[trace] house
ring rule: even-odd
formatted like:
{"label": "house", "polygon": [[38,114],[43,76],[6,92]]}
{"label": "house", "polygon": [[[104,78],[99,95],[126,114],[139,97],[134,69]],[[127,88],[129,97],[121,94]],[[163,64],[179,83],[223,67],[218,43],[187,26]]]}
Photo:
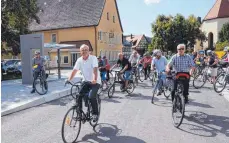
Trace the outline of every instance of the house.
{"label": "house", "polygon": [[146,52],[147,52],[148,48],[148,45],[152,43],[151,42],[152,38],[148,37],[143,34],[144,35],[131,35],[133,34],[125,36],[124,36],[126,41],[131,42],[132,44],[131,50],[130,53],[134,50],[138,51],[139,54],[142,55]]}
{"label": "house", "polygon": [[223,24],[229,22],[229,1],[227,0],[216,0],[215,4],[213,6],[209,11],[205,17],[203,21],[201,26],[201,30],[206,33],[206,36],[208,40],[201,45],[199,41],[198,41],[196,46],[196,50],[205,49],[207,48],[212,49],[215,47],[216,42],[217,42],[219,37],[219,33],[222,28]]}
{"label": "house", "polygon": [[[111,60],[117,59],[117,55],[122,49],[122,37],[123,31],[120,17],[118,9],[116,0],[47,0],[49,1],[41,0],[37,0],[40,10],[38,14],[40,20],[40,24],[38,24],[34,21],[29,25],[30,30],[36,33],[44,33],[44,43],[74,44],[77,48],[61,50],[61,67],[69,67],[73,66],[75,62],[80,55],[79,53],[79,49],[82,44],[86,44],[90,47],[90,51],[93,51],[93,54],[97,56],[100,55],[105,55]],[[49,51],[50,57],[52,61],[56,60],[57,53],[56,50]]]}

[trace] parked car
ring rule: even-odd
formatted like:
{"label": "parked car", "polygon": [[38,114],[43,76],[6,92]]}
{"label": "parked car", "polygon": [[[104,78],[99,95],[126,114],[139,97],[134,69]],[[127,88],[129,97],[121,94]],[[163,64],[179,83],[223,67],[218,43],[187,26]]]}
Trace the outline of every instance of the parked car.
{"label": "parked car", "polygon": [[12,67],[13,66],[22,60],[18,59],[8,59],[10,60],[6,60],[1,63],[1,69],[3,74],[7,74],[8,70],[8,68]]}
{"label": "parked car", "polygon": [[17,62],[15,62],[15,63],[9,66],[8,65],[7,74],[21,75],[22,74],[22,70],[21,61]]}

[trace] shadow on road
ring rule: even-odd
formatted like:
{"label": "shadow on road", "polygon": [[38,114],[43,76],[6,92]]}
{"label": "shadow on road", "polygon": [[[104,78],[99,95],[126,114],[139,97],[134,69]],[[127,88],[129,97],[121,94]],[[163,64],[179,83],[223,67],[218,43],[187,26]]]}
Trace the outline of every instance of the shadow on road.
{"label": "shadow on road", "polygon": [[[190,113],[192,113],[187,116],[185,116],[185,119],[191,122],[193,122],[199,125],[189,124],[187,125],[194,127],[191,129],[189,128],[186,130],[182,128],[181,130],[182,130],[189,133],[200,136],[213,137],[217,136],[218,133],[221,133],[229,137],[229,117],[224,116],[210,115],[203,112],[191,111],[186,111]],[[206,132],[207,133],[211,133],[207,135],[200,135],[199,133],[200,131]],[[191,132],[192,131],[194,132]]]}
{"label": "shadow on road", "polygon": [[140,93],[133,93],[131,94],[126,96],[127,99],[140,100],[147,100],[151,101],[152,96],[147,96]]}
{"label": "shadow on road", "polygon": [[163,98],[154,97],[154,101],[153,105],[164,107],[172,107],[172,103],[171,99],[165,99],[167,98],[161,99]]}
{"label": "shadow on road", "polygon": [[213,108],[213,107],[207,104],[195,102],[193,101],[191,101],[188,105],[201,107],[206,108]]}
{"label": "shadow on road", "polygon": [[146,142],[142,140],[135,137],[127,136],[120,136],[122,130],[118,129],[119,128],[115,125],[108,124],[104,123],[97,125],[94,130],[95,132],[95,133],[87,135],[84,136],[81,141],[78,141],[78,143],[83,142],[87,142],[92,143],[96,142],[97,143],[146,143]]}

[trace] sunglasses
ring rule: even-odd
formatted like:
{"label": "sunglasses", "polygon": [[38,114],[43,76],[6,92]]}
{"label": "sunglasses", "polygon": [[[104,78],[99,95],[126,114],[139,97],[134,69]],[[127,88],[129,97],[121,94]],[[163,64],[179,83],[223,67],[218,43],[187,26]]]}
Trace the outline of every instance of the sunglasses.
{"label": "sunglasses", "polygon": [[184,48],[179,48],[181,49],[177,49],[180,50],[184,50]]}

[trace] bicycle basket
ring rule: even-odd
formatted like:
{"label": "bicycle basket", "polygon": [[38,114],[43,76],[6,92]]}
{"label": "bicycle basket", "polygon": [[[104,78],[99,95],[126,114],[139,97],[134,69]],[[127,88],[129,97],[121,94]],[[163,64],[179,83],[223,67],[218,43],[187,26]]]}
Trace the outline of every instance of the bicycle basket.
{"label": "bicycle basket", "polygon": [[81,88],[79,90],[79,94],[81,95],[85,95],[89,93],[91,89],[91,85],[89,83],[85,82],[81,85]]}
{"label": "bicycle basket", "polygon": [[176,79],[181,80],[188,80],[190,77],[191,76],[187,73],[177,73],[176,75]]}

